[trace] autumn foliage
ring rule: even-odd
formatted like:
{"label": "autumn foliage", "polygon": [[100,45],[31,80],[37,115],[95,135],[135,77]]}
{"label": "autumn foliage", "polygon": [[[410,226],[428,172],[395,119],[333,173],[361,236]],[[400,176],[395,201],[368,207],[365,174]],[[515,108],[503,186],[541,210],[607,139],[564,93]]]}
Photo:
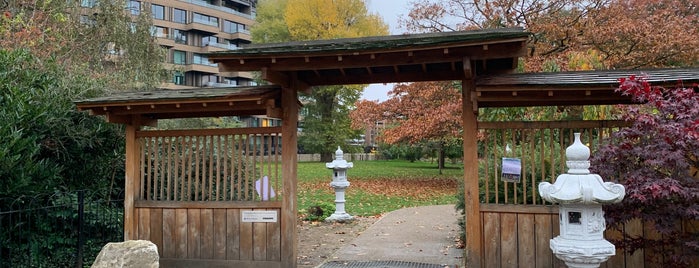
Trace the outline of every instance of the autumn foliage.
{"label": "autumn foliage", "polygon": [[363,100],[358,102],[355,110],[350,113],[353,128],[361,129],[373,125],[378,121],[384,121],[389,127],[381,133],[382,141],[390,144],[402,142],[415,143],[426,140],[457,138],[461,130],[461,94],[459,89],[450,82],[422,82],[424,83],[397,84],[389,94],[391,98],[383,102]]}
{"label": "autumn foliage", "polygon": [[650,224],[652,229],[660,235],[658,239],[651,235],[639,236],[625,236],[614,243],[632,251],[643,248],[654,249],[663,254],[664,262],[674,267],[689,267],[691,259],[699,255],[699,233],[696,228],[699,217],[699,177],[696,172],[699,167],[699,95],[699,87],[679,84],[676,88],[664,88],[652,86],[642,77],[632,77],[619,80],[621,84],[618,90],[646,104],[627,108],[626,120],[633,122],[631,127],[620,130],[613,135],[614,142],[599,148],[593,159],[593,166],[603,178],[615,180],[626,186],[627,194],[622,203],[606,207],[606,218],[610,225],[617,226],[628,222],[633,219],[640,219]]}
{"label": "autumn foliage", "polygon": [[529,57],[525,59],[525,70],[530,72],[541,71],[575,70],[578,65],[569,63],[579,56],[589,57],[590,63],[596,63],[595,69],[655,67],[662,66],[680,66],[695,65],[699,59],[699,11],[699,5],[696,0],[564,0],[538,1],[514,0],[475,1],[466,0],[417,0],[407,17],[401,21],[406,29],[412,32],[427,32],[506,27],[522,27],[531,33]]}

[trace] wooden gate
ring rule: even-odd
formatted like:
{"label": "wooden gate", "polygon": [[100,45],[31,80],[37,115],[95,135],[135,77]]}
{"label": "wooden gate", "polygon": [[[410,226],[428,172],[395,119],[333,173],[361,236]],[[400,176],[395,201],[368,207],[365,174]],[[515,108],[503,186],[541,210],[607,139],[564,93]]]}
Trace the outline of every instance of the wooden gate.
{"label": "wooden gate", "polygon": [[[140,165],[139,188],[134,203],[137,225],[136,238],[149,240],[157,244],[163,267],[221,266],[232,267],[281,267],[281,235],[280,220],[281,216],[280,177],[281,127],[276,127],[258,128],[161,131],[138,131],[136,135],[140,149],[139,158]],[[273,211],[277,219],[267,222],[248,222],[240,216],[247,211]]]}
{"label": "wooden gate", "polygon": [[[558,121],[554,122],[481,122],[477,125],[485,138],[479,143],[483,150],[479,166],[480,208],[480,217],[482,229],[481,241],[483,246],[482,267],[565,267],[565,265],[553,255],[549,247],[549,240],[559,234],[559,224],[558,209],[540,198],[537,191],[539,182],[546,181],[553,183],[558,175],[567,172],[565,164],[565,148],[573,142],[573,132],[581,132],[583,140],[593,151],[602,139],[610,136],[612,132],[628,124],[622,121]],[[635,268],[650,267],[649,259],[653,257],[653,253],[640,250],[632,254],[617,250],[617,254],[600,267],[631,267]],[[501,165],[503,157],[516,158],[521,160],[522,171],[520,182],[505,182],[501,180]],[[609,238],[626,234],[640,235],[649,231],[639,221],[625,226],[623,230],[608,229],[605,236]]]}

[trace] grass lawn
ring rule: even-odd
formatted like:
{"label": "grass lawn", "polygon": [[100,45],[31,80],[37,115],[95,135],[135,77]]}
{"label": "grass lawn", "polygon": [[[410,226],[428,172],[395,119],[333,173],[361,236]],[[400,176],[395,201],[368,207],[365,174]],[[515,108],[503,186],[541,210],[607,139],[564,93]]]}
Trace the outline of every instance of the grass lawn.
{"label": "grass lawn", "polygon": [[[411,162],[399,160],[379,160],[375,161],[353,161],[354,167],[347,171],[347,177],[351,185],[345,192],[346,210],[352,216],[374,216],[405,207],[428,205],[449,204],[455,203],[455,196],[463,176],[462,164],[447,164],[447,168],[443,170],[444,174],[440,175],[436,163],[424,162]],[[308,208],[313,206],[332,207],[334,212],[334,190],[328,185],[332,180],[332,170],[325,168],[325,163],[315,162],[299,162],[298,167],[298,208],[301,214],[305,214]]]}

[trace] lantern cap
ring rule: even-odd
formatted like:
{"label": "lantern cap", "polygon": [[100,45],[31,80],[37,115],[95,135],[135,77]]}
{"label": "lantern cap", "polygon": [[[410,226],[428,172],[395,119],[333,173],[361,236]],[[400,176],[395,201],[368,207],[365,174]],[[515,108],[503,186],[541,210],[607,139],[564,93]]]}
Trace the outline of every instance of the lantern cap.
{"label": "lantern cap", "polygon": [[590,149],[580,141],[580,133],[575,133],[575,140],[573,144],[566,149],[567,165],[569,169],[567,174],[563,174],[559,175],[554,184],[547,182],[543,182],[539,184],[539,194],[546,201],[554,203],[567,203],[598,204],[615,203],[620,202],[625,195],[625,189],[623,185],[610,182],[604,182],[600,176],[596,174],[590,174],[589,170],[590,164],[589,160],[590,154]]}
{"label": "lantern cap", "polygon": [[330,169],[346,169],[354,167],[352,162],[348,162],[342,158],[344,154],[340,147],[338,145],[338,148],[335,153],[335,160],[329,163],[326,163],[326,167]]}

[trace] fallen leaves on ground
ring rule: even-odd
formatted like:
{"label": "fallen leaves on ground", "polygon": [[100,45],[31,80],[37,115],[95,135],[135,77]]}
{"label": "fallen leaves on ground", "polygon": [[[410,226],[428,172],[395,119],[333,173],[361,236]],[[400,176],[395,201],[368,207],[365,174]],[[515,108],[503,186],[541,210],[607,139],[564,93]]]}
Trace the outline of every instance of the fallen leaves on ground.
{"label": "fallen leaves on ground", "polygon": [[[456,195],[458,188],[458,180],[451,178],[435,178],[413,179],[380,179],[366,179],[354,181],[350,181],[351,184],[347,191],[363,191],[369,194],[392,196],[397,196],[411,198],[417,200],[428,200],[438,196],[451,195]],[[317,190],[326,191],[331,194],[334,190],[329,186],[329,182],[308,182],[299,184],[299,188],[309,190]]]}

